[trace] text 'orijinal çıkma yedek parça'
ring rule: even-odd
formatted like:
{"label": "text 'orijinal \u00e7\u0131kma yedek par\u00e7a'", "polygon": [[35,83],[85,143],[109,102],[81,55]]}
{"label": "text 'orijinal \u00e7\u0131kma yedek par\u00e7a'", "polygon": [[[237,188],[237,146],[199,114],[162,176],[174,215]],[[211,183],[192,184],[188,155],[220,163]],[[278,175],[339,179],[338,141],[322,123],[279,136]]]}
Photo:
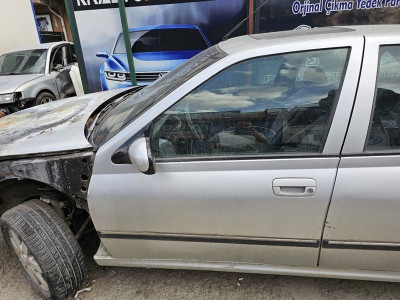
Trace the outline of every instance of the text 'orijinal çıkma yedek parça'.
{"label": "text 'orijinal \u00e7\u0131kma yedek par\u00e7a'", "polygon": [[293,2],[292,9],[293,14],[300,14],[305,17],[307,14],[320,13],[325,12],[326,15],[330,15],[332,12],[358,10],[366,10],[384,8],[391,7],[391,8],[400,6],[400,0],[358,0],[355,2],[351,0],[350,1],[328,0],[322,0],[311,2],[310,0],[300,1],[302,0],[297,0]]}

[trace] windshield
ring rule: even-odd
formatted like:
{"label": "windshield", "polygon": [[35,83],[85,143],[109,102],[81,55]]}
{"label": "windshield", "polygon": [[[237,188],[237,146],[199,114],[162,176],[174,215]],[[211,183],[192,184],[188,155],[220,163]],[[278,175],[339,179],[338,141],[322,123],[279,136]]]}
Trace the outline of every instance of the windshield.
{"label": "windshield", "polygon": [[0,56],[0,75],[6,75],[29,74],[44,74],[45,70],[47,51],[46,49],[37,49],[35,50],[28,50],[10,53]]}
{"label": "windshield", "polygon": [[[142,31],[130,32],[129,34],[133,53],[158,52],[172,51],[201,50],[208,48],[208,45],[203,36],[198,29],[182,28],[176,28],[172,29],[157,29]],[[116,54],[125,54],[126,52],[123,34],[121,34],[118,39],[114,52]]]}
{"label": "windshield", "polygon": [[137,117],[151,106],[159,101],[197,74],[217,61],[226,56],[226,55],[218,46],[214,46],[206,50],[195,56],[166,75],[119,104],[103,117],[95,128],[93,134],[93,144],[99,146],[103,144],[120,131]]}

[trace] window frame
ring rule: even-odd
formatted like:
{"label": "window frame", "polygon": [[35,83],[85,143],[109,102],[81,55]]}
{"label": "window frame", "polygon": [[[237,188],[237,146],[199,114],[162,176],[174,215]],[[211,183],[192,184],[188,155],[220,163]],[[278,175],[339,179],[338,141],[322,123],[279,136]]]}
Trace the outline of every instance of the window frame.
{"label": "window frame", "polygon": [[72,65],[74,64],[73,57],[72,49],[71,44],[66,44],[67,48],[66,58],[69,63],[68,62],[67,66]]}
{"label": "window frame", "polygon": [[369,117],[369,121],[368,128],[362,152],[366,154],[380,154],[385,155],[396,154],[400,154],[400,145],[398,148],[386,149],[379,149],[371,150],[367,149],[369,139],[372,127],[373,116],[374,116],[376,105],[377,99],[378,85],[378,81],[380,73],[381,61],[380,56],[381,58],[381,52],[382,48],[387,47],[393,47],[395,46],[400,48],[400,43],[398,44],[380,44],[378,47],[378,52],[377,65],[375,79],[375,88],[373,101],[370,112]]}
{"label": "window frame", "polygon": [[[152,142],[152,138],[150,135],[152,131],[154,121],[194,91],[228,69],[242,63],[260,58],[264,58],[282,55],[310,52],[341,49],[347,49],[347,53],[345,61],[341,80],[338,86],[339,95],[336,95],[335,100],[332,106],[332,112],[329,121],[329,127],[322,140],[321,149],[317,152],[277,152],[254,154],[213,155],[188,156],[165,158],[155,157],[156,162],[179,162],[202,161],[244,160],[272,159],[293,158],[312,158],[333,157],[338,155],[323,154],[327,140],[332,128],[332,123],[336,113],[338,104],[343,90],[344,81],[347,76],[348,68],[351,55],[353,50],[351,45],[344,46],[321,48],[314,48],[312,49],[284,52],[255,56],[238,61],[227,66],[193,88],[187,93],[176,101],[152,120],[142,132],[143,136],[150,138],[150,142]],[[139,135],[135,135],[136,139]]]}
{"label": "window frame", "polygon": [[[50,62],[49,69],[50,67],[50,72],[54,71],[53,69],[54,59],[55,61],[55,56],[59,50],[60,51],[61,51],[62,56],[62,60],[64,61],[64,54],[62,52],[62,48],[66,46],[63,44],[64,45],[59,45],[56,47],[52,49],[51,57]],[[65,67],[63,62],[63,69]]]}
{"label": "window frame", "polygon": [[[98,174],[104,174],[132,172],[138,172],[132,164],[126,151],[135,138],[143,137],[146,127],[163,112],[195,88],[223,69],[233,64],[250,58],[285,53],[346,47],[351,48],[351,53],[343,83],[341,94],[327,139],[322,154],[312,154],[302,158],[313,160],[318,159],[339,158],[345,141],[346,133],[348,129],[352,110],[357,93],[357,86],[359,82],[365,43],[364,36],[350,32],[338,35],[321,35],[299,40],[290,38],[270,41],[264,40],[259,42],[257,47],[250,47],[248,41],[253,42],[253,36],[245,36],[237,38],[238,45],[243,44],[240,50],[235,50],[235,43],[228,41],[222,42],[218,45],[222,51],[226,52],[228,55],[197,74],[162,99],[104,144],[95,148],[97,160],[102,162],[97,169]],[[209,162],[194,161],[190,162],[165,162],[158,160],[157,168],[160,172],[169,166],[177,170],[190,164],[201,166]],[[287,159],[301,162],[294,157],[292,159],[287,153],[285,157],[276,157],[276,161],[272,155],[266,158],[275,164]],[[119,151],[122,159],[116,164],[113,159],[114,154]],[[224,163],[230,164],[237,162],[230,156]],[[266,161],[261,157],[256,157],[257,161]],[[212,164],[219,162],[214,160]]]}

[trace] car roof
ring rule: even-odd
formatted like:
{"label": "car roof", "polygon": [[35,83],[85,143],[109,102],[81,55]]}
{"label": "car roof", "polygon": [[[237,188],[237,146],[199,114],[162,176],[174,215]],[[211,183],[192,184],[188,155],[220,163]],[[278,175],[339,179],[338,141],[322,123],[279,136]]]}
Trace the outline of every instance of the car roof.
{"label": "car roof", "polygon": [[39,45],[35,45],[31,47],[28,47],[16,49],[12,51],[9,51],[5,53],[4,54],[16,52],[27,50],[45,49],[47,50],[48,49],[55,47],[59,45],[65,44],[67,43],[72,44],[72,43],[64,41],[61,42],[45,43]]}
{"label": "car roof", "polygon": [[400,25],[362,25],[358,26],[346,26],[326,27],[307,29],[285,31],[277,32],[265,33],[236,37],[222,42],[218,44],[223,51],[229,54],[244,51],[250,49],[259,48],[271,45],[278,44],[292,43],[300,41],[315,41],[319,39],[340,39],[359,36],[381,36],[400,35]]}
{"label": "car roof", "polygon": [[129,28],[129,32],[134,32],[147,30],[160,29],[199,29],[199,27],[194,25],[184,24],[165,24],[163,25],[153,25],[138,27],[133,28]]}

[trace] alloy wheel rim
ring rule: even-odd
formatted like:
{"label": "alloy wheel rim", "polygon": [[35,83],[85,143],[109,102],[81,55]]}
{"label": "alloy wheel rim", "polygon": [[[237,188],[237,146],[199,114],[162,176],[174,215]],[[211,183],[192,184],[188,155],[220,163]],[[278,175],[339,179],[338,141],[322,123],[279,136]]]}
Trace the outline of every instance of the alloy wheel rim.
{"label": "alloy wheel rim", "polygon": [[37,284],[42,290],[48,291],[49,289],[48,283],[44,277],[43,272],[35,259],[30,251],[25,244],[13,230],[8,229],[8,233],[12,246],[20,261],[24,268],[31,278],[35,284]]}
{"label": "alloy wheel rim", "polygon": [[42,98],[40,103],[43,104],[49,103],[53,101],[54,100],[49,97],[45,97],[43,98]]}

